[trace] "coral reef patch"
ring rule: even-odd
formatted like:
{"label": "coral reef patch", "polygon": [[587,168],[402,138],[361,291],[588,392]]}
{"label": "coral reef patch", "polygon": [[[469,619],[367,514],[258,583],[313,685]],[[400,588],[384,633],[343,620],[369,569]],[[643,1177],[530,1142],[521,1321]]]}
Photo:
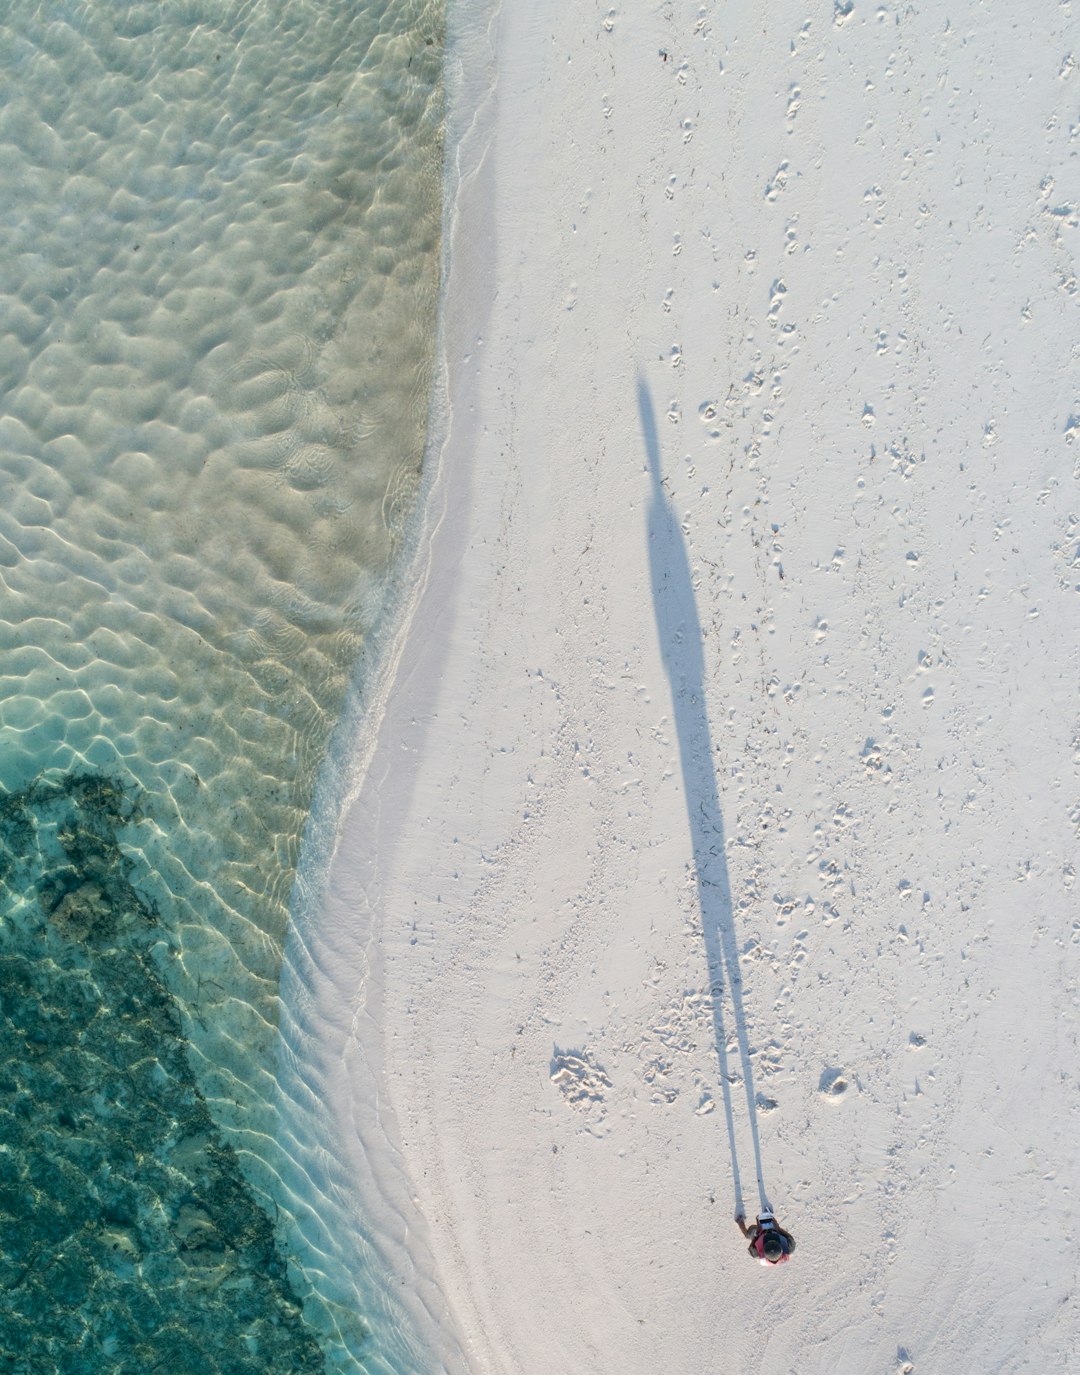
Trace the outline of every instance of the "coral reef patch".
{"label": "coral reef patch", "polygon": [[139,1375],[158,1370],[174,1375],[257,1375],[324,1371],[323,1357],[290,1285],[287,1259],[230,1146],[219,1133],[190,1070],[180,1009],[158,970],[172,946],[158,913],[133,887],[119,834],[139,819],[137,801],[109,776],[75,773],[41,780],[0,800],[0,1283],[6,1300],[0,1312],[0,1368],[12,1375]]}

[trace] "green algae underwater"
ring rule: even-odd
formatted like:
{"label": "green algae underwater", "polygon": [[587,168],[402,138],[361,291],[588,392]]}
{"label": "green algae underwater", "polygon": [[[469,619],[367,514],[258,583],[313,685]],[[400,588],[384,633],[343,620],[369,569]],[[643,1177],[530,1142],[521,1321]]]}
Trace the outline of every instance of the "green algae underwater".
{"label": "green algae underwater", "polygon": [[164,939],[158,914],[134,889],[118,833],[137,819],[136,806],[117,783],[99,775],[73,774],[61,781],[41,781],[0,801],[0,1284],[7,1298],[7,1315],[0,1323],[0,1362],[12,1375],[113,1370],[122,1375],[165,1369],[172,1375],[324,1370],[320,1347],[304,1324],[270,1222],[241,1174],[234,1151],[217,1130],[190,1068],[178,1006],[156,970],[151,948]]}

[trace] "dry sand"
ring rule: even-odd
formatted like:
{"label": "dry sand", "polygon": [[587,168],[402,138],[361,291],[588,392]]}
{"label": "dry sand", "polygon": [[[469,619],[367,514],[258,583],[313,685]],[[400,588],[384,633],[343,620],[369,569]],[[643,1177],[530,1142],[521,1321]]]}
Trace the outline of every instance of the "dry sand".
{"label": "dry sand", "polygon": [[[752,2],[614,7],[506,0],[496,18],[451,5],[452,125],[444,343],[449,406],[431,477],[413,599],[387,670],[385,705],[356,747],[364,775],[343,819],[322,926],[340,1032],[328,1102],[369,1173],[363,1185],[387,1263],[427,1296],[438,1365],[490,1375],[569,1373],[1008,1371],[1065,1369],[1076,1344],[1077,924],[1074,884],[1080,822],[1078,240],[1080,89],[1069,5]],[[798,1239],[794,1263],[773,1271],[754,1266],[731,1218],[765,1196]]]}

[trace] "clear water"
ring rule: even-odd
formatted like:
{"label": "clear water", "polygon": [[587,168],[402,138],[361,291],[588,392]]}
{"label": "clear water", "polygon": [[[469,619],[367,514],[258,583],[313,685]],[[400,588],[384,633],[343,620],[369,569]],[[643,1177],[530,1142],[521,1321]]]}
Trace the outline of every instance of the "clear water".
{"label": "clear water", "polygon": [[0,1352],[11,1369],[129,1371],[347,1369],[371,1345],[362,1315],[339,1300],[349,1285],[288,1256],[289,1212],[273,1110],[278,975],[293,875],[316,775],[354,667],[382,605],[389,567],[417,486],[425,430],[437,285],[441,170],[441,0],[153,0],[11,0],[0,16],[0,988],[6,1106],[0,1119],[0,1267],[13,1302],[0,1313]]}
{"label": "clear water", "polygon": [[321,1352],[290,1285],[271,1223],[243,1177],[236,1155],[218,1131],[192,1075],[175,1000],[165,987],[152,954],[158,917],[134,888],[116,836],[133,820],[126,791],[98,775],[69,774],[62,782],[41,782],[6,798],[0,808],[0,858],[7,893],[21,892],[26,900],[7,903],[0,947],[0,1280],[7,1296],[0,1325],[0,1358],[6,1371],[222,1372],[323,1371]]}

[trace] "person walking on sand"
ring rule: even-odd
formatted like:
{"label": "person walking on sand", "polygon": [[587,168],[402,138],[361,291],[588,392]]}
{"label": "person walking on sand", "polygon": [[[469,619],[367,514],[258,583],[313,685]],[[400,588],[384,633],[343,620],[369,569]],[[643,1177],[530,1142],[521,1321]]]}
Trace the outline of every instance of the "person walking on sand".
{"label": "person walking on sand", "polygon": [[781,1228],[772,1212],[763,1212],[754,1225],[747,1226],[744,1215],[740,1213],[734,1218],[743,1235],[749,1242],[748,1252],[763,1265],[775,1265],[788,1261],[795,1248],[795,1241],[789,1232]]}

